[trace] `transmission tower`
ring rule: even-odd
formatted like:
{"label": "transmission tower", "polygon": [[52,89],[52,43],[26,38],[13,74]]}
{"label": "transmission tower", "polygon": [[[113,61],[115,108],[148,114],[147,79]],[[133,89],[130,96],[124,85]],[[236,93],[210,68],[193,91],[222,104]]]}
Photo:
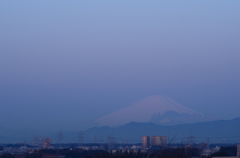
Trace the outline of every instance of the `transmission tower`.
{"label": "transmission tower", "polygon": [[195,139],[196,137],[191,134],[191,135],[187,137],[188,141],[187,140],[188,145],[193,145],[195,143]]}
{"label": "transmission tower", "polygon": [[100,146],[98,147],[101,149],[105,148],[103,146],[104,141],[101,136],[100,139],[98,141]]}
{"label": "transmission tower", "polygon": [[210,139],[211,138],[207,137],[207,147],[209,150]]}
{"label": "transmission tower", "polygon": [[126,139],[125,142],[127,144],[129,144],[129,139]]}
{"label": "transmission tower", "polygon": [[93,139],[94,143],[95,143],[99,142],[97,141],[97,137],[94,137]]}
{"label": "transmission tower", "polygon": [[63,138],[63,134],[61,130],[58,134],[58,140],[59,147],[60,149],[61,145]]}
{"label": "transmission tower", "polygon": [[40,147],[40,146],[42,142],[42,137],[40,136],[36,136],[38,135],[32,137],[32,145],[35,146]]}
{"label": "transmission tower", "polygon": [[110,150],[114,149],[115,141],[115,137],[113,137],[109,135],[108,138],[108,150]]}
{"label": "transmission tower", "polygon": [[84,139],[83,136],[83,132],[81,130],[78,134],[79,147],[81,147],[83,144]]}

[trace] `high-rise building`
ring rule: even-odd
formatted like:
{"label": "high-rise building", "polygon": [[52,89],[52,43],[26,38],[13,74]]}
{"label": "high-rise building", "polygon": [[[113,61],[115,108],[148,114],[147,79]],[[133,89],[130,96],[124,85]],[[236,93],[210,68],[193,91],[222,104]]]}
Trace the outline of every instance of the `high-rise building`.
{"label": "high-rise building", "polygon": [[166,136],[152,136],[151,139],[151,146],[166,146],[167,142],[167,140]]}
{"label": "high-rise building", "polygon": [[142,136],[142,148],[149,148],[150,146],[150,137],[148,136]]}
{"label": "high-rise building", "polygon": [[50,138],[43,138],[42,141],[42,148],[44,149],[50,147],[51,147],[52,139]]}
{"label": "high-rise building", "polygon": [[237,144],[237,158],[240,158],[240,144]]}

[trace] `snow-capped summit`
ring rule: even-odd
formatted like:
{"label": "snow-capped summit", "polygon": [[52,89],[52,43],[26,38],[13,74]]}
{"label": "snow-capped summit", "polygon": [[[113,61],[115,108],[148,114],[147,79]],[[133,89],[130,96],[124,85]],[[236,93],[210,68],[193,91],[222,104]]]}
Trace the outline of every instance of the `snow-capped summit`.
{"label": "snow-capped summit", "polygon": [[104,125],[109,126],[117,126],[125,124],[131,122],[152,122],[157,124],[168,125],[173,125],[187,123],[201,122],[213,120],[200,113],[185,107],[176,102],[170,98],[166,96],[158,95],[154,95],[144,99],[137,103],[127,107],[121,109],[117,111],[101,117],[96,120],[97,123],[102,126]]}

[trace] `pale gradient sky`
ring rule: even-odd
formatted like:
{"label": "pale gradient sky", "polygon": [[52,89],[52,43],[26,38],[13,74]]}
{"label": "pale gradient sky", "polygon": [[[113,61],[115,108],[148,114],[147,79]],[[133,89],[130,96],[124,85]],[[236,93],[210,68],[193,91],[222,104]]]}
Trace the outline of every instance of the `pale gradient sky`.
{"label": "pale gradient sky", "polygon": [[183,105],[194,110],[223,119],[231,119],[240,116],[240,25],[240,0],[225,1],[221,0],[181,1],[161,1],[157,0],[149,1],[138,0],[104,1],[81,1],[75,0],[69,1],[55,0],[49,1],[45,0],[37,1],[24,0],[18,1],[0,1],[0,122],[0,127],[9,128],[19,128],[24,127],[41,128],[48,127],[54,129],[84,129],[90,126],[88,122],[96,118],[132,104],[148,96],[157,94],[166,95]]}

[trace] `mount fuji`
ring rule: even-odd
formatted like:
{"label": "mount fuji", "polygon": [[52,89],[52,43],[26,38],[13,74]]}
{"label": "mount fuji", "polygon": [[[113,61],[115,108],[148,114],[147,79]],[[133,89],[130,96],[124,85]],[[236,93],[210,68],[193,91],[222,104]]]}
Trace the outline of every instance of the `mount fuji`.
{"label": "mount fuji", "polygon": [[142,100],[137,103],[114,112],[96,119],[96,123],[101,126],[118,126],[126,124],[131,122],[152,123],[158,124],[161,125],[173,125],[190,123],[201,122],[213,121],[214,119],[206,116],[203,114],[190,109],[181,105],[170,98],[166,96],[158,95],[153,95]]}

